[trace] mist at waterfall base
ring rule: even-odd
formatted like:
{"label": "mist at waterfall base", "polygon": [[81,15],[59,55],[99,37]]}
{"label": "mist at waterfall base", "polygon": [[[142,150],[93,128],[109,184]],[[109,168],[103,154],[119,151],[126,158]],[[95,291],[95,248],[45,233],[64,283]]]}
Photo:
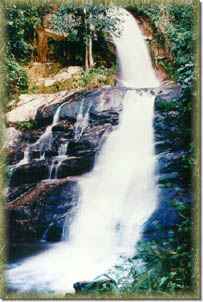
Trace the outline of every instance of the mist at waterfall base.
{"label": "mist at waterfall base", "polygon": [[[143,225],[156,208],[156,187],[154,179],[155,158],[153,146],[153,117],[154,97],[149,93],[140,94],[134,90],[127,90],[123,99],[123,107],[118,128],[111,133],[105,143],[98,157],[92,172],[84,175],[79,182],[80,192],[80,198],[77,213],[73,222],[69,227],[70,231],[69,238],[55,245],[47,251],[10,266],[6,273],[7,282],[9,287],[18,291],[39,291],[72,292],[74,283],[80,281],[90,281],[109,270],[118,262],[121,257],[130,257],[134,255],[136,242],[140,239]],[[153,71],[147,48],[143,37],[134,18],[122,8],[122,30],[120,36],[114,38],[121,70],[120,75],[120,80],[123,86],[136,88],[147,87],[155,87],[159,85]]]}

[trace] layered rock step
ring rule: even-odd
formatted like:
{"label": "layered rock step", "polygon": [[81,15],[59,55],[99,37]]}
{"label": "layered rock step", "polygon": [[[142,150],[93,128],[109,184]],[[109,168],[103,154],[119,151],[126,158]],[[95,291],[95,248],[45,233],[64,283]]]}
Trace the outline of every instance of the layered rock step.
{"label": "layered rock step", "polygon": [[[39,96],[22,100],[17,108],[7,114],[7,122],[12,126],[6,130],[8,134],[6,146],[8,157],[8,201],[7,208],[9,216],[10,243],[20,242],[24,243],[42,240],[51,241],[61,241],[65,217],[73,217],[72,208],[76,207],[78,196],[77,181],[70,181],[68,177],[80,176],[91,171],[98,154],[109,133],[115,129],[119,122],[119,113],[122,109],[121,103],[123,92],[115,89],[104,88],[96,91],[72,93],[63,92],[59,94]],[[23,122],[32,122],[35,126],[23,128]],[[18,126],[22,123],[22,127]]]}

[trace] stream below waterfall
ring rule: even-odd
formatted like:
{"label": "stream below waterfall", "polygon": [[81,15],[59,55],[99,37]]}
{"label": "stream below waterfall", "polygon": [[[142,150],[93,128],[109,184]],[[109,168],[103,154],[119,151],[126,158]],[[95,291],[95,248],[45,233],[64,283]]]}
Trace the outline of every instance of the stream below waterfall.
{"label": "stream below waterfall", "polygon": [[[81,176],[78,182],[79,186],[79,200],[71,224],[69,216],[65,221],[62,239],[60,243],[54,244],[45,251],[40,252],[24,259],[19,259],[9,265],[6,275],[8,287],[15,291],[74,292],[73,284],[82,280],[90,281],[112,269],[123,258],[132,257],[136,252],[136,244],[142,235],[143,226],[155,210],[157,206],[157,189],[155,179],[155,169],[156,163],[154,149],[154,132],[153,128],[154,108],[154,96],[149,92],[138,91],[142,88],[154,88],[159,86],[152,67],[151,61],[145,41],[134,18],[122,8],[122,29],[120,37],[114,37],[120,69],[119,84],[126,88],[122,98],[122,109],[120,113],[119,125],[109,134],[96,158],[92,171]],[[68,142],[62,142],[57,154],[51,164],[46,178],[50,180],[58,178],[60,167],[66,159],[69,146]],[[88,125],[89,115],[89,108],[83,109],[85,98],[83,98],[74,129],[75,141],[79,140]],[[61,104],[56,112],[52,124],[39,139],[35,145],[40,144],[40,157],[44,157],[44,147],[49,144],[53,128],[60,119],[61,108],[65,105]],[[27,163],[29,159],[29,149],[27,147],[24,158],[17,166]]]}

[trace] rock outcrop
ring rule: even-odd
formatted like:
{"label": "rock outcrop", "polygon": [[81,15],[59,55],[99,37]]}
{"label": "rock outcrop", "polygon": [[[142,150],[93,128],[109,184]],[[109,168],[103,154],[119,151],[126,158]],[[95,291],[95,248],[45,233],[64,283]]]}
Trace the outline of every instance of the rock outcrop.
{"label": "rock outcrop", "polygon": [[185,108],[183,104],[184,99],[182,96],[180,87],[177,85],[175,89],[164,90],[156,97],[155,108],[154,128],[155,130],[155,148],[157,160],[156,174],[158,186],[157,195],[159,203],[157,209],[149,220],[145,224],[144,238],[147,240],[149,239],[168,238],[172,235],[171,230],[181,219],[175,206],[175,202],[184,203],[188,203],[192,202],[191,188],[187,186],[189,182],[188,177],[191,179],[191,175],[188,175],[189,172],[184,164],[184,160],[188,154],[186,137],[184,137],[183,125],[184,125],[183,115],[181,112],[181,108]]}
{"label": "rock outcrop", "polygon": [[8,124],[15,124],[21,122],[35,120],[36,116],[37,113],[40,107],[46,108],[48,106],[55,104],[57,104],[65,98],[70,96],[73,92],[62,91],[57,93],[51,94],[35,94],[31,95],[25,94],[19,96],[19,100],[15,108],[6,114],[6,119]]}
{"label": "rock outcrop", "polygon": [[14,128],[9,128],[7,133],[11,133],[7,146],[9,187],[7,197],[7,208],[9,220],[9,235],[11,244],[20,242],[25,243],[43,240],[50,241],[59,241],[63,233],[64,220],[73,218],[78,199],[78,189],[76,176],[80,176],[92,170],[97,155],[108,135],[119,123],[119,113],[122,108],[121,103],[123,91],[118,89],[104,88],[96,91],[70,93],[64,92],[52,95],[22,96],[17,108],[7,114],[8,124],[17,125],[30,119],[34,120],[34,128],[22,128],[20,132]]}

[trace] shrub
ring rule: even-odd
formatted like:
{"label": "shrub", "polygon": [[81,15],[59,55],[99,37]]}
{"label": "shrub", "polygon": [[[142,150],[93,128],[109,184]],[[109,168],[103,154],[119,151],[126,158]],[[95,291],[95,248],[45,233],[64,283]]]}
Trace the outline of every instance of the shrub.
{"label": "shrub", "polygon": [[11,57],[6,58],[6,79],[7,89],[9,97],[18,94],[22,92],[26,92],[28,88],[28,80],[26,72],[22,66],[17,62],[13,56]]}

